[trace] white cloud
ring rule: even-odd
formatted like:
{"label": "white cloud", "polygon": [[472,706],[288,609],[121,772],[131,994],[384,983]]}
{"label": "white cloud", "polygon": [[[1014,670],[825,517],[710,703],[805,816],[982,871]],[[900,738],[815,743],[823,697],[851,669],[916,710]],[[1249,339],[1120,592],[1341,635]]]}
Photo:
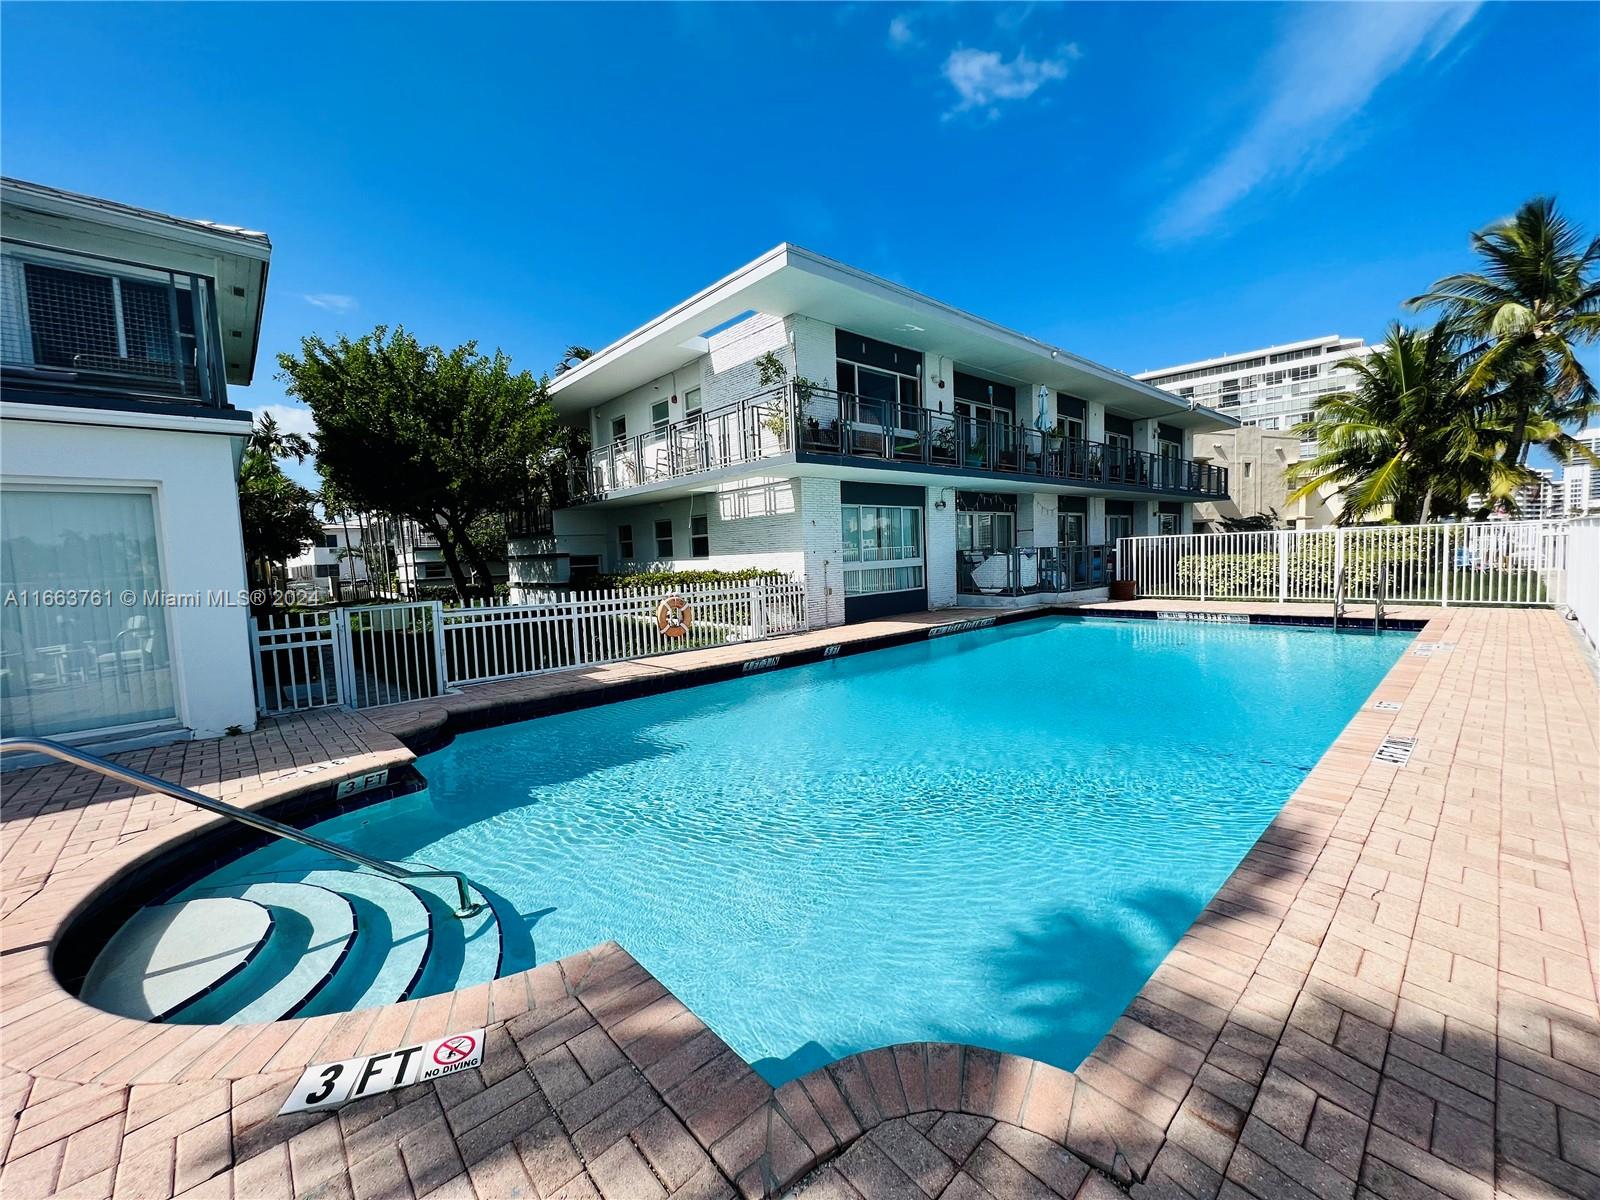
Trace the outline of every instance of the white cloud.
{"label": "white cloud", "polygon": [[303,295],[303,299],[308,303],[318,308],[337,313],[343,314],[352,312],[359,306],[355,297],[349,295],[336,293],[315,293]]}
{"label": "white cloud", "polygon": [[297,433],[315,440],[315,426],[313,416],[309,409],[300,405],[274,403],[258,406],[252,410],[255,417],[270,416],[277,424],[281,433]]}
{"label": "white cloud", "polygon": [[942,68],[944,76],[957,92],[960,101],[945,117],[976,109],[984,109],[991,118],[998,116],[1000,102],[1027,100],[1047,83],[1067,77],[1069,61],[1079,56],[1076,46],[1068,45],[1055,56],[1042,59],[1030,59],[1024,49],[1007,62],[998,51],[959,48],[951,52]]}
{"label": "white cloud", "polygon": [[1159,241],[1179,241],[1206,233],[1229,208],[1260,186],[1306,173],[1333,161],[1336,141],[1384,82],[1414,62],[1432,60],[1470,21],[1480,5],[1474,2],[1449,5],[1418,3],[1308,5],[1301,9],[1263,64],[1265,99],[1240,136],[1197,180],[1185,187],[1160,216],[1154,232]]}
{"label": "white cloud", "polygon": [[904,15],[897,15],[891,19],[888,28],[888,41],[890,46],[897,49],[909,48],[920,43],[920,39],[917,35],[908,18]]}

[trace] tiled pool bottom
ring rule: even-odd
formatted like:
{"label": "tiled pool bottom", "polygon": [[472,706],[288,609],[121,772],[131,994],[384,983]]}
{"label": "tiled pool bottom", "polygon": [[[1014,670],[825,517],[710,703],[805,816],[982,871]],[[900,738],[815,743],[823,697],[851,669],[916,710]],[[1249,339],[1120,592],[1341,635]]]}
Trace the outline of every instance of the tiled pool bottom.
{"label": "tiled pool bottom", "polygon": [[1410,636],[1348,637],[1315,630],[1041,619],[728,683],[465,734],[418,763],[431,788],[320,827],[370,853],[465,870],[497,903],[506,940],[505,971],[563,956],[604,940],[617,940],[774,1084],[857,1050],[917,1039],[971,1043],[1072,1067],[1091,1049],[1397,657]]}

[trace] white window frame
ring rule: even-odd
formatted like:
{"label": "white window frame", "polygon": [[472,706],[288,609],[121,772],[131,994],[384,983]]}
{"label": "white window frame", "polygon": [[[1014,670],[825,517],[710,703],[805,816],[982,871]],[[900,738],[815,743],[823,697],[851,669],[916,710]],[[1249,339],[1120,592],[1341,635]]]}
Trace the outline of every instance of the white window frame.
{"label": "white window frame", "polygon": [[[919,552],[916,556],[893,559],[878,559],[841,562],[845,597],[888,595],[920,590],[926,587],[926,542],[925,511],[922,506],[894,504],[862,503],[841,504],[841,534],[844,527],[844,514],[850,510],[856,510],[857,530],[861,528],[861,510],[869,508],[876,510],[891,509],[915,514]],[[858,593],[852,591],[849,581],[850,574],[887,569],[912,569],[916,569],[918,582],[907,587]]]}

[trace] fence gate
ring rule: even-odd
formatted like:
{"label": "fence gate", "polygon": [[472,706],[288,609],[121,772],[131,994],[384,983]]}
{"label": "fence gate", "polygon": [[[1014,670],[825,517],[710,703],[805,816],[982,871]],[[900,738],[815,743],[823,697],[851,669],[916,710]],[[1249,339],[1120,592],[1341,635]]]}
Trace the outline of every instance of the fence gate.
{"label": "fence gate", "polygon": [[264,714],[283,714],[344,703],[345,691],[341,686],[340,653],[336,630],[336,611],[286,612],[249,620],[258,710]]}

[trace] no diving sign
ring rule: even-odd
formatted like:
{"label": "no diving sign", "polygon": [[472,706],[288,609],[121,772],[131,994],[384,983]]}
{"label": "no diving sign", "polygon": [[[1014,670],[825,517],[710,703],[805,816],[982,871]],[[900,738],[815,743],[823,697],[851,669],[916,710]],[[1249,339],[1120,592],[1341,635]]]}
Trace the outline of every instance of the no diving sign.
{"label": "no diving sign", "polygon": [[328,1108],[480,1065],[483,1057],[484,1029],[479,1029],[420,1044],[333,1063],[314,1065],[306,1069],[279,1111],[279,1115]]}

